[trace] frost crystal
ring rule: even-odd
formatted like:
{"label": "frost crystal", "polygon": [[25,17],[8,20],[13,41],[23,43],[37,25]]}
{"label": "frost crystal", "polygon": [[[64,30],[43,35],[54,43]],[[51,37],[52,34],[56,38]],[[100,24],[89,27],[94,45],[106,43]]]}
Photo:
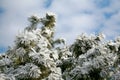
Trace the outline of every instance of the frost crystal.
{"label": "frost crystal", "polygon": [[[40,18],[35,15],[31,16],[28,20],[30,21],[30,26],[29,26],[22,32],[16,36],[15,45],[8,50],[5,54],[0,54],[0,80],[120,80],[120,37],[117,38],[113,41],[104,42],[103,39],[106,37],[102,34],[95,35],[93,34],[89,36],[88,35],[83,33],[84,34],[79,35],[75,42],[71,45],[67,46],[65,39],[61,38],[57,39],[54,39],[55,25],[55,15],[52,13],[47,13],[45,17],[41,18]],[[37,28],[38,23],[42,23],[41,28]]]}

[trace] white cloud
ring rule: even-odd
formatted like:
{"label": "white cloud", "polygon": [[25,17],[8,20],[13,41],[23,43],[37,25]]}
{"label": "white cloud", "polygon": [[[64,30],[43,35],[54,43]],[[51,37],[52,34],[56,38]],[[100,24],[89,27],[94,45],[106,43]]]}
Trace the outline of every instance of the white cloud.
{"label": "white cloud", "polygon": [[104,22],[104,24],[105,28],[104,26],[102,30],[104,30],[101,32],[105,33],[109,38],[113,37],[111,38],[118,36],[119,35],[120,37],[120,18],[119,20],[120,16],[120,11],[116,13],[115,13],[112,17]]}
{"label": "white cloud", "polygon": [[[0,41],[0,45],[5,46],[11,45],[12,42],[13,44],[14,38],[19,29],[21,30],[29,24],[27,21],[27,17],[35,13],[36,14],[40,16],[44,16],[44,13],[48,11],[51,11],[57,14],[58,17],[57,18],[56,37],[60,36],[61,37],[65,37],[69,43],[73,41],[77,36],[78,35],[84,32],[89,33],[87,34],[92,33],[96,32],[96,31],[105,33],[107,36],[108,37],[120,35],[118,30],[120,30],[119,25],[120,27],[120,18],[119,20],[120,14],[120,4],[119,6],[120,0],[110,0],[111,2],[109,5],[104,8],[100,8],[96,5],[95,1],[98,3],[96,4],[103,5],[101,4],[95,0],[52,0],[52,1],[51,5],[47,8],[44,7],[46,0],[14,0],[10,1],[6,0],[1,0],[0,5],[1,6],[5,9],[5,11],[1,17],[0,24],[1,24],[0,29],[0,37],[1,37]],[[108,12],[112,13],[116,13],[110,17],[112,18],[106,19],[104,13],[110,13]],[[100,0],[100,2],[103,1],[105,0]],[[101,26],[102,25],[104,26]]]}
{"label": "white cloud", "polygon": [[2,17],[1,18],[1,23],[0,21],[1,25],[0,34],[1,39],[0,40],[0,44],[1,46],[5,46],[5,47],[9,45],[13,44],[14,38],[15,40],[15,35],[17,34],[19,30],[24,30],[22,29],[28,25],[27,18],[28,17],[33,14],[35,13],[39,14],[40,10],[44,8],[42,6],[44,2],[40,0],[35,0],[37,1],[33,0],[14,0],[10,1],[6,0],[2,0],[1,3],[2,8],[6,9],[5,10],[5,12],[4,12]]}

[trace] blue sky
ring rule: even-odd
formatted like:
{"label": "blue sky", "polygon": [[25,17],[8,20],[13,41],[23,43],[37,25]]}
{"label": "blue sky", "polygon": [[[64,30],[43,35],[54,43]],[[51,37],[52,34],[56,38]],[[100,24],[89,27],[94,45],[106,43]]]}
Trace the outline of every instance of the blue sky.
{"label": "blue sky", "polygon": [[35,14],[42,17],[43,16],[44,16],[46,12],[52,12],[56,14],[57,16],[56,34],[55,37],[62,37],[66,38],[68,44],[72,43],[75,39],[76,37],[82,33],[93,34],[101,33],[101,32],[105,34],[106,35],[106,39],[114,39],[115,37],[120,35],[120,0],[11,0],[13,1],[5,0],[0,0],[0,53],[4,52],[6,51],[8,46],[13,46],[14,44],[15,37],[18,33],[18,32],[23,30],[29,23],[27,20],[28,17],[34,14]]}

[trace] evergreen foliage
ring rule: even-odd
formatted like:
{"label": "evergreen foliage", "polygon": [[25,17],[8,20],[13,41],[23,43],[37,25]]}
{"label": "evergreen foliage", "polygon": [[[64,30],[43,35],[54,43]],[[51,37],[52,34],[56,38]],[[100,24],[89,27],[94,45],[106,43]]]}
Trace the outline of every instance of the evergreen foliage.
{"label": "evergreen foliage", "polygon": [[[30,26],[26,27],[25,30],[16,36],[15,45],[10,48],[9,49],[5,54],[0,54],[0,80],[120,80],[120,37],[117,38],[113,41],[106,41],[105,43],[104,38],[105,36],[102,34],[95,35],[91,35],[87,36],[86,34],[81,34],[75,41],[72,45],[68,46],[66,44],[65,40],[60,38],[55,40],[54,38],[55,28],[55,15],[51,13],[47,13],[45,17],[41,18],[38,17],[34,15],[32,16],[28,19],[30,22]],[[56,47],[56,45],[60,44],[63,43],[63,47],[59,46]],[[42,24],[41,28],[36,27],[38,24]]]}

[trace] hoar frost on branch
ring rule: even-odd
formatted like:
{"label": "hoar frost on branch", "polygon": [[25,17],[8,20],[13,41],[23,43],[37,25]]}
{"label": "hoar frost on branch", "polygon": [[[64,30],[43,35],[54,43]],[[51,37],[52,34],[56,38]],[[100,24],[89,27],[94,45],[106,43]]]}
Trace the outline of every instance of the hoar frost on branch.
{"label": "hoar frost on branch", "polygon": [[[104,42],[104,37],[106,37],[102,34],[94,35],[87,36],[86,34],[81,34],[72,45],[68,46],[66,44],[65,40],[61,38],[57,39],[54,39],[55,27],[55,15],[52,13],[47,13],[45,17],[41,18],[35,15],[31,16],[28,20],[30,21],[30,26],[26,27],[24,31],[20,33],[16,36],[15,45],[8,50],[5,54],[0,54],[0,80],[120,80],[120,37],[117,38],[113,41]],[[38,24],[42,24],[40,29],[37,26]],[[63,46],[57,46],[57,45],[62,43]]]}

